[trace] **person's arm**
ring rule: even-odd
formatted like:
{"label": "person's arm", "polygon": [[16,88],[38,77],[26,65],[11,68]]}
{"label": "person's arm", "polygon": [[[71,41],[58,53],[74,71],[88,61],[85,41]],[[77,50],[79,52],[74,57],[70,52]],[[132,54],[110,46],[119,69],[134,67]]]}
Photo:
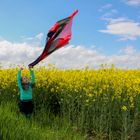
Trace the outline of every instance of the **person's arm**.
{"label": "person's arm", "polygon": [[18,70],[17,78],[18,86],[21,90],[22,87],[21,82],[21,70],[22,69]]}
{"label": "person's arm", "polygon": [[31,81],[31,84],[34,84],[35,83],[35,79],[34,72],[32,68],[30,68]]}

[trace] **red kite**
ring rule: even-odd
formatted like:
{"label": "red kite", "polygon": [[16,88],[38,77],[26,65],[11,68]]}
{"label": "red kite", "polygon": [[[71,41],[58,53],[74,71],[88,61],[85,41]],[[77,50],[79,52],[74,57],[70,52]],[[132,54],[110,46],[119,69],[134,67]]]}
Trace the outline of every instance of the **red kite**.
{"label": "red kite", "polygon": [[73,18],[78,12],[78,10],[76,10],[72,15],[64,19],[57,21],[54,26],[50,29],[47,35],[47,39],[44,50],[43,51],[41,55],[33,62],[28,65],[28,66],[32,66],[32,67],[37,64],[42,60],[52,53],[53,52],[58,49],[68,44],[72,34],[71,31]]}

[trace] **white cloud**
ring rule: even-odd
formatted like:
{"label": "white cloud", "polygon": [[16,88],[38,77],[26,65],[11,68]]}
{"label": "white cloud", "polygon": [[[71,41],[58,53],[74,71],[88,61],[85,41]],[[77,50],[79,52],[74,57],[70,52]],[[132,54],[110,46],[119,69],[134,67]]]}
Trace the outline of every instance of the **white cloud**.
{"label": "white cloud", "polygon": [[116,14],[120,13],[115,9],[111,9],[113,8],[109,9],[107,10],[109,11],[107,11],[102,15],[101,20],[105,20],[108,21],[112,20],[112,17],[116,16]]}
{"label": "white cloud", "polygon": [[102,17],[101,18],[101,19],[108,18],[118,13],[118,9],[117,11],[114,7],[113,9],[113,5],[109,3],[104,5],[97,11],[102,12],[104,13]]}
{"label": "white cloud", "polygon": [[39,40],[41,40],[44,34],[42,33],[40,33],[36,35],[35,38]]}
{"label": "white cloud", "polygon": [[127,17],[122,17],[114,18],[105,16],[105,18],[101,18],[101,20],[103,20],[107,21],[111,24],[115,23],[128,21],[132,21],[132,20],[125,18]]}
{"label": "white cloud", "polygon": [[99,30],[100,32],[110,34],[116,35],[120,37],[120,40],[136,40],[139,36],[140,38],[140,24],[131,20],[130,20],[123,18],[119,18],[115,19],[109,18],[108,20],[109,22],[105,30]]}
{"label": "white cloud", "polygon": [[112,4],[109,3],[104,5],[98,10],[100,12],[104,12],[103,11],[112,7]]}
{"label": "white cloud", "polygon": [[22,36],[22,39],[25,40],[33,40],[38,39],[36,40],[41,40],[44,34],[42,33],[38,33],[38,34],[32,37],[28,37]]}
{"label": "white cloud", "polygon": [[131,55],[136,53],[136,48],[135,50],[133,46],[128,46],[124,48],[121,50],[121,53],[128,54],[126,55]]}
{"label": "white cloud", "polygon": [[38,53],[41,52],[42,48],[38,47],[33,47],[25,43],[12,43],[8,41],[4,40],[3,40],[1,41],[0,42],[0,57],[1,63],[6,64],[7,62],[9,63],[16,64],[27,63],[28,61],[28,63],[33,59],[31,58],[35,58],[33,57],[40,54]]}
{"label": "white cloud", "polygon": [[132,6],[140,6],[140,0],[124,0],[125,3]]}
{"label": "white cloud", "polygon": [[[108,56],[97,51],[96,48],[90,49],[83,46],[76,46],[69,45],[71,46],[64,47],[54,52],[54,53],[44,60],[42,65],[46,66],[51,63],[52,64],[59,68],[85,68],[83,67],[88,66],[94,68],[98,68],[100,64],[114,64],[119,67],[125,67],[134,68],[138,68],[139,60],[140,56],[140,52],[136,51],[133,46],[129,46],[123,49],[119,55],[114,55]],[[8,41],[4,40],[0,40],[0,58],[2,65],[6,66],[7,65],[12,64],[21,65],[24,63],[26,66],[37,58],[41,53],[43,49],[42,47],[34,47],[28,44],[24,43],[12,43]]]}
{"label": "white cloud", "polygon": [[32,44],[36,46],[39,46],[42,39],[44,35],[43,33],[39,33],[36,35],[31,37],[21,36],[21,38],[23,42],[27,42],[28,44]]}
{"label": "white cloud", "polygon": [[[121,41],[132,40],[136,40],[139,36],[140,38],[140,22],[137,22],[133,20],[127,19],[129,18],[122,16],[124,17],[118,17],[119,11],[115,10],[111,4],[107,5],[105,5],[105,9],[106,7],[107,6],[107,8],[103,15],[102,15],[100,19],[108,22],[105,22],[106,28],[104,29],[98,30],[103,33],[115,35],[120,37],[119,38],[118,40]],[[134,4],[136,5],[140,4],[140,0],[126,0],[124,1],[130,4]],[[138,14],[137,18],[139,19],[139,11]],[[104,10],[104,5],[103,8]]]}

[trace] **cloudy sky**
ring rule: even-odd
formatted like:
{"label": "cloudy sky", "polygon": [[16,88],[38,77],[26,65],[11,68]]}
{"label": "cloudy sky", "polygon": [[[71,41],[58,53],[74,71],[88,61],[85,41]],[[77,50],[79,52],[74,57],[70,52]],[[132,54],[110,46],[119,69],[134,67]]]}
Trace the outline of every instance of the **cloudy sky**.
{"label": "cloudy sky", "polygon": [[102,64],[107,64],[109,65],[114,64],[119,67],[126,68],[126,67],[133,68],[140,68],[140,4],[140,0],[100,0],[96,1],[92,0],[83,0],[81,1],[71,0],[68,1],[64,0],[7,0],[0,0],[0,63],[4,66],[8,66],[12,64],[17,65],[26,65],[26,66],[38,57],[42,51],[44,47],[47,31],[53,26],[55,22],[68,16],[77,8],[79,12],[74,19],[73,23],[72,32],[72,38],[69,44],[55,52],[40,63],[42,65],[46,66],[51,63],[52,64],[59,68],[82,68],[88,66],[93,68],[97,68]]}

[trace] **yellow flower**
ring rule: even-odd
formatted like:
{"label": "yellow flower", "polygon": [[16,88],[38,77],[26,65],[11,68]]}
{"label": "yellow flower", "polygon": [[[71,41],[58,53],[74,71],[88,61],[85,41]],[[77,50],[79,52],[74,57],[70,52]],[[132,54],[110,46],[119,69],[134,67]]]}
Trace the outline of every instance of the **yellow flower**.
{"label": "yellow flower", "polygon": [[133,101],[133,97],[131,96],[129,100],[130,100],[131,104]]}
{"label": "yellow flower", "polygon": [[90,101],[87,99],[86,102],[87,103]]}
{"label": "yellow flower", "polygon": [[127,108],[124,104],[121,109],[125,111],[127,111]]}
{"label": "yellow flower", "polygon": [[93,94],[89,93],[88,95],[89,97],[93,97]]}
{"label": "yellow flower", "polygon": [[131,103],[130,106],[130,108],[134,108],[134,103]]}
{"label": "yellow flower", "polygon": [[54,88],[53,89],[52,87],[51,92],[54,92]]}

